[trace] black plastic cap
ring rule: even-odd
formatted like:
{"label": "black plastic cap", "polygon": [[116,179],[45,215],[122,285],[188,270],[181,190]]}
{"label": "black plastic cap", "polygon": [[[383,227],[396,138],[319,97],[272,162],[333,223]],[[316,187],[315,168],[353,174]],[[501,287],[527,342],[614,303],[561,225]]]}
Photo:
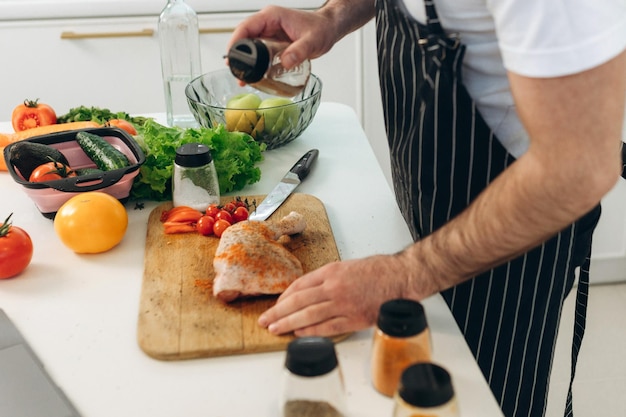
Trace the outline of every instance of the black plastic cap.
{"label": "black plastic cap", "polygon": [[208,164],[212,161],[212,156],[209,148],[205,145],[197,143],[189,143],[183,145],[176,149],[175,163],[180,166],[187,167],[199,167]]}
{"label": "black plastic cap", "polygon": [[429,363],[419,363],[407,367],[403,372],[400,381],[398,391],[399,396],[407,403],[417,407],[435,407],[443,405],[450,401],[455,396],[454,391],[449,373],[443,368],[435,364]]}
{"label": "black plastic cap", "polygon": [[387,335],[394,337],[409,337],[420,333],[427,328],[427,321],[423,307],[420,302],[406,299],[396,299],[388,301],[381,305],[377,322],[378,328]]}
{"label": "black plastic cap", "polygon": [[227,55],[230,68],[233,75],[237,78],[247,83],[255,83],[261,80],[269,67],[270,61],[270,55],[267,46],[261,41],[257,39],[243,39],[236,42],[230,49]]}
{"label": "black plastic cap", "polygon": [[333,341],[327,338],[321,337],[301,337],[289,343],[287,350],[285,366],[290,372],[296,375],[307,377],[311,377],[323,375],[329,373],[337,367],[338,363]]}

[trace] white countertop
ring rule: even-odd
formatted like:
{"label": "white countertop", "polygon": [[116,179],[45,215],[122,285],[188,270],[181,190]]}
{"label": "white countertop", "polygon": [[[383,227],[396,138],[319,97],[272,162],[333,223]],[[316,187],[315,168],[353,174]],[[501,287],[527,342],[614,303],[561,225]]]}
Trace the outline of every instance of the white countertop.
{"label": "white countertop", "polygon": [[[167,0],[0,0],[0,21],[7,20],[19,20],[73,18],[131,16],[158,16],[166,4]],[[321,0],[275,0],[271,1],[263,0],[232,0],[226,1],[204,0],[187,0],[188,4],[198,13],[209,13],[255,11],[260,9],[269,4],[301,8],[315,8],[320,6],[325,2]]]}
{"label": "white countertop", "polygon": [[[77,255],[62,245],[54,233],[52,221],[44,218],[7,172],[0,172],[0,218],[13,212],[13,223],[31,234],[35,250],[31,265],[18,277],[0,282],[0,305],[29,342],[53,378],[85,417],[208,417],[276,416],[284,352],[263,353],[169,362],[161,362],[149,357],[140,350],[136,338],[145,238],[149,213],[158,203],[148,202],[144,210],[133,210],[134,203],[127,204],[130,226],[122,243],[109,252],[96,255]],[[322,103],[312,125],[295,141],[278,149],[265,152],[261,181],[236,194],[266,194],[302,154],[312,148],[319,148],[320,155],[311,173],[296,191],[313,195],[324,201],[342,260],[378,253],[393,253],[410,244],[411,238],[398,210],[393,196],[353,110],[342,104]],[[424,301],[434,345],[434,359],[451,372],[463,417],[489,417],[502,415],[468,348],[441,297],[435,296]],[[345,380],[350,417],[391,417],[392,401],[372,389],[369,374],[371,329],[356,333],[336,346]],[[0,131],[11,132],[10,123],[0,123]]]}

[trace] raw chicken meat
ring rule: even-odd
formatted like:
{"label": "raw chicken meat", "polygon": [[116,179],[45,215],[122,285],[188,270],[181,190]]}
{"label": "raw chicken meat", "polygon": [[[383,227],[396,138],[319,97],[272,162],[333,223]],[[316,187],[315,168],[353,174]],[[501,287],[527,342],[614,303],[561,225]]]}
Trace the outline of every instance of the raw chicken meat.
{"label": "raw chicken meat", "polygon": [[220,301],[229,302],[241,297],[246,297],[267,294],[280,294],[296,279],[303,274],[302,262],[277,241],[282,235],[290,235],[301,232],[306,228],[306,223],[302,215],[296,212],[292,212],[276,222],[264,221],[245,221],[234,224],[226,229],[220,239],[213,262],[215,277],[213,284],[213,293]]}

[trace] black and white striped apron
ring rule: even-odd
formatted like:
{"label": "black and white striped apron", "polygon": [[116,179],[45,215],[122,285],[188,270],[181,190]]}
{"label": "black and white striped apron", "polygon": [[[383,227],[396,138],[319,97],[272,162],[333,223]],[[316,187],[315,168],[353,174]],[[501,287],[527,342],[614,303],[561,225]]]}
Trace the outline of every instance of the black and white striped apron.
{"label": "black and white striped apron", "polygon": [[[426,0],[427,24],[421,24],[410,16],[401,0],[376,0],[376,17],[378,58],[382,97],[391,159],[393,181],[397,202],[415,240],[430,234],[466,208],[480,192],[515,160],[503,147],[484,121],[462,83],[461,68],[465,48],[457,37],[445,35],[439,23],[432,0]],[[572,381],[585,324],[592,233],[600,215],[600,206],[543,244],[520,257],[444,292],[444,297],[505,415],[509,417],[543,416],[546,406],[549,377],[563,303],[574,284],[576,268],[580,267],[572,361]],[[571,382],[566,407],[566,416],[572,413]]]}

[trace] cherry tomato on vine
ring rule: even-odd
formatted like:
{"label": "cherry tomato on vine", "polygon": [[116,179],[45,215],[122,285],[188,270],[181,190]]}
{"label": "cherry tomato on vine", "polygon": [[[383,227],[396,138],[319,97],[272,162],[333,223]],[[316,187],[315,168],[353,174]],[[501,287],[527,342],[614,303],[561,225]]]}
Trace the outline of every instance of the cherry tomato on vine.
{"label": "cherry tomato on vine", "polygon": [[234,203],[232,202],[228,202],[230,203],[226,203],[222,208],[224,210],[232,214],[234,211],[236,207]]}
{"label": "cherry tomato on vine", "polygon": [[205,213],[208,216],[215,218],[217,214],[220,210],[217,204],[211,204],[207,209]]}
{"label": "cherry tomato on vine", "polygon": [[232,216],[235,223],[246,220],[248,219],[249,213],[247,209],[243,206],[240,206],[235,209]]}
{"label": "cherry tomato on vine", "polygon": [[33,252],[33,246],[32,241],[27,232],[20,228],[12,225],[10,221],[12,214],[2,223],[0,223],[0,279],[4,279],[14,277],[23,271],[29,264],[32,258]]}
{"label": "cherry tomato on vine", "polygon": [[214,234],[214,228],[215,220],[212,216],[203,216],[197,221],[196,228],[199,233],[205,236],[209,236]]}
{"label": "cherry tomato on vine", "polygon": [[215,220],[226,220],[228,223],[233,224],[233,217],[231,213],[225,210],[220,210],[215,217]]}
{"label": "cherry tomato on vine", "polygon": [[26,100],[21,104],[15,107],[12,113],[12,125],[15,132],[23,131],[31,128],[55,124],[57,123],[57,117],[55,111],[48,105],[43,103],[39,103],[38,100]]}
{"label": "cherry tomato on vine", "polygon": [[231,225],[232,224],[225,220],[221,219],[217,220],[216,220],[214,225],[213,228],[214,233],[218,238],[221,237],[224,232],[227,228],[231,226]]}

